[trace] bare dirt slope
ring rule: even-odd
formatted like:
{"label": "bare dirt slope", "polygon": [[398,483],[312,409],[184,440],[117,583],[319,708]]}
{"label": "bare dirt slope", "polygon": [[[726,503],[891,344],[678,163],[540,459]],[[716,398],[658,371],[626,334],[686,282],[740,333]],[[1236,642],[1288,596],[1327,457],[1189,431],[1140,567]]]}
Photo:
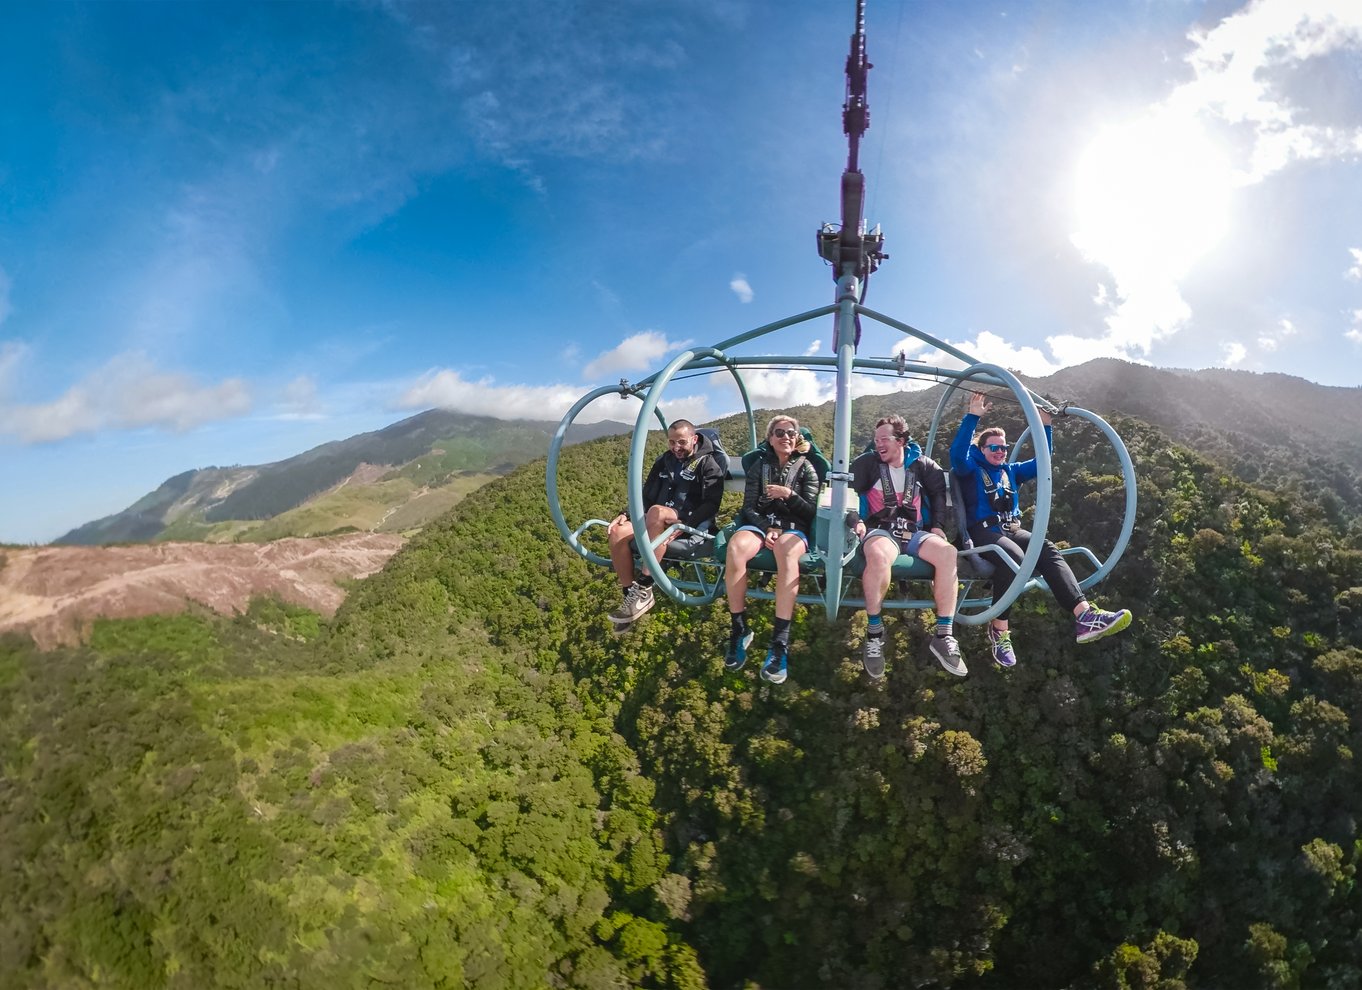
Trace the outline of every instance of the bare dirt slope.
{"label": "bare dirt slope", "polygon": [[26,630],[42,648],[80,642],[96,617],[120,618],[179,612],[195,601],[226,615],[245,610],[253,595],[272,595],[326,615],[333,614],[346,595],[338,580],[364,577],[381,569],[405,541],[397,534],[360,533],[311,539],[291,538],[264,544],[165,543],[106,547],[66,546],[0,550],[0,630]]}

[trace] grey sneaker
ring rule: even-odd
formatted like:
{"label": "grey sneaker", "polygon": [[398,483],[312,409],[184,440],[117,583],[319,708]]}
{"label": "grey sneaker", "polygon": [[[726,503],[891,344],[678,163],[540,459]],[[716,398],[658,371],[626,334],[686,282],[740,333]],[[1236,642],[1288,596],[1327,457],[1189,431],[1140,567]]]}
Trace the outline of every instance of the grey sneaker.
{"label": "grey sneaker", "polygon": [[645,587],[634,581],[625,592],[624,599],[620,606],[610,613],[608,617],[613,623],[620,625],[632,623],[652,608],[654,604],[654,591],[652,586]]}
{"label": "grey sneaker", "polygon": [[864,643],[862,661],[865,672],[875,681],[884,678],[885,668],[884,648],[885,642],[884,632],[874,635],[867,635]]}
{"label": "grey sneaker", "polygon": [[1120,632],[1129,626],[1133,618],[1132,613],[1124,609],[1117,612],[1111,612],[1091,607],[1076,619],[1076,641],[1081,644],[1093,642]]}
{"label": "grey sneaker", "polygon": [[962,658],[959,645],[954,636],[931,636],[928,650],[947,672],[957,676],[964,676],[969,672]]}
{"label": "grey sneaker", "polygon": [[990,625],[988,632],[988,637],[994,662],[999,668],[1009,669],[1015,666],[1017,659],[1010,640],[1010,631],[1000,631]]}

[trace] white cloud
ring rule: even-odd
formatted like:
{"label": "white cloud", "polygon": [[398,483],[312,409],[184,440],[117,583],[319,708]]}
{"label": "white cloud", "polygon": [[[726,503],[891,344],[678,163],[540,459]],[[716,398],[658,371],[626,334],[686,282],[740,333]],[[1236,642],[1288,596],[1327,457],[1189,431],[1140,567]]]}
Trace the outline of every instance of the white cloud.
{"label": "white cloud", "polygon": [[745,275],[738,273],[731,280],[729,284],[730,288],[741,302],[745,304],[753,301],[754,295],[753,291]]}
{"label": "white cloud", "polygon": [[1362,345],[1362,329],[1356,327],[1345,332],[1343,336],[1348,340],[1356,344]]}
{"label": "white cloud", "polygon": [[10,393],[11,383],[14,379],[20,365],[26,358],[29,352],[28,346],[18,341],[8,340],[0,342],[0,402]]}
{"label": "white cloud", "polygon": [[[537,386],[514,384],[498,384],[490,377],[474,381],[466,379],[456,370],[442,369],[428,372],[402,393],[397,402],[400,408],[436,408],[503,419],[521,419],[544,420],[560,419],[585,392],[580,386],[561,384]],[[607,396],[599,399],[581,412],[576,421],[586,423],[610,419],[631,422],[637,417],[638,401],[632,398],[615,402]]]}
{"label": "white cloud", "polygon": [[[1180,285],[1193,264],[1213,246],[1227,227],[1232,188],[1256,184],[1294,163],[1352,157],[1362,151],[1362,128],[1329,120],[1328,97],[1317,76],[1330,71],[1326,58],[1345,49],[1362,49],[1362,4],[1323,0],[1254,0],[1210,28],[1191,32],[1187,58],[1195,77],[1133,119],[1104,128],[1091,144],[1076,173],[1080,225],[1070,238],[1086,258],[1111,272],[1112,291],[1099,284],[1096,303],[1106,311],[1104,334],[1093,341],[1062,334],[1049,341],[1064,364],[1075,354],[1148,355],[1153,344],[1173,336],[1188,325],[1193,317]],[[1362,250],[1354,250],[1349,277],[1362,279]]]}
{"label": "white cloud", "polygon": [[4,269],[0,266],[0,324],[3,324],[12,311],[10,296],[12,281]]}
{"label": "white cloud", "polygon": [[1223,355],[1222,363],[1227,367],[1234,368],[1243,362],[1247,355],[1247,350],[1241,343],[1235,342],[1230,342],[1223,345],[1222,349]]}
{"label": "white cloud", "polygon": [[1290,319],[1284,318],[1279,321],[1275,331],[1263,331],[1256,340],[1260,349],[1269,353],[1275,352],[1286,339],[1296,335],[1298,330]]}
{"label": "white cloud", "polygon": [[743,380],[754,408],[781,409],[796,405],[819,404],[833,400],[836,384],[831,376],[820,374],[810,369],[772,370],[754,368],[743,371]]}
{"label": "white cloud", "polygon": [[315,420],[324,418],[315,379],[308,375],[299,375],[284,387],[277,405],[278,412],[271,418],[283,420]]}
{"label": "white cloud", "polygon": [[1350,248],[1349,250],[1353,260],[1353,264],[1345,273],[1346,278],[1353,281],[1357,281],[1362,280],[1362,248]]}
{"label": "white cloud", "polygon": [[1343,49],[1362,46],[1362,5],[1334,0],[1256,0],[1207,31],[1195,31],[1189,36],[1195,46],[1187,59],[1196,77],[1176,90],[1167,102],[1170,106],[1212,114],[1229,124],[1249,126],[1250,144],[1240,179],[1244,184],[1256,183],[1296,161],[1333,158],[1357,153],[1362,131],[1318,123],[1300,123],[1311,115],[1292,103],[1287,94],[1289,74],[1303,63]]}
{"label": "white cloud", "polygon": [[627,338],[614,348],[601,354],[583,368],[584,378],[593,379],[622,372],[640,370],[661,370],[654,367],[669,352],[689,346],[690,341],[669,341],[664,334],[656,331],[643,331]]}
{"label": "white cloud", "polygon": [[215,385],[205,385],[186,374],[160,371],[142,354],[127,354],[116,357],[51,402],[31,405],[15,404],[0,406],[0,434],[11,435],[26,443],[54,442],[81,433],[151,427],[184,431],[210,421],[244,415],[251,409],[251,396],[245,383],[238,378],[226,379]]}
{"label": "white cloud", "polygon": [[927,343],[919,338],[906,336],[900,340],[895,342],[891,348],[891,357],[896,357],[901,353],[910,356],[924,350],[927,346]]}
{"label": "white cloud", "polygon": [[991,331],[981,331],[972,342],[968,341],[954,344],[959,349],[983,362],[995,364],[1035,377],[1046,377],[1065,365],[1079,363],[1090,358],[1084,357],[1076,361],[1066,360],[1061,363],[1051,362],[1038,348],[1027,346],[1017,347]]}

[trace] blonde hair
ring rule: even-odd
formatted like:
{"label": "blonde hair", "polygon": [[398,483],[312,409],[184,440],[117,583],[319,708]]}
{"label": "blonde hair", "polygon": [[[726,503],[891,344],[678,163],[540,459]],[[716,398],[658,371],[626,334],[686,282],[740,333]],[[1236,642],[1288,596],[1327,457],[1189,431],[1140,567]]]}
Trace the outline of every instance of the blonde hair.
{"label": "blonde hair", "polygon": [[768,422],[764,436],[769,439],[775,426],[780,423],[788,423],[796,432],[796,440],[793,452],[800,454],[807,454],[811,448],[808,440],[799,432],[800,428],[798,420],[790,415],[778,414]]}

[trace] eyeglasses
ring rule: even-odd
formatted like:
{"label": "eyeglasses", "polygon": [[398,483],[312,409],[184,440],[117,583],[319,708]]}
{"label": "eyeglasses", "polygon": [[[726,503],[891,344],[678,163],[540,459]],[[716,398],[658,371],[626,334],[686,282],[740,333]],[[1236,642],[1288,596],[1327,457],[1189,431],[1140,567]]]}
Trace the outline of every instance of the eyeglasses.
{"label": "eyeglasses", "polygon": [[1010,446],[1006,444],[999,444],[995,443],[986,445],[985,449],[991,452],[1007,452]]}
{"label": "eyeglasses", "polygon": [[771,430],[771,435],[776,438],[793,438],[797,436],[799,430],[795,429],[775,428]]}

